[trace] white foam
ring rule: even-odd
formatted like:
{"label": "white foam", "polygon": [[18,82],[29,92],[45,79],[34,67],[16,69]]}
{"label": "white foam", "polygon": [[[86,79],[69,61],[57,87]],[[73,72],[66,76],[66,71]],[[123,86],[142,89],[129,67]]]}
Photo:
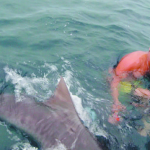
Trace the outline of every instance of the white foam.
{"label": "white foam", "polygon": [[[12,150],[21,150],[19,149],[24,150],[38,150],[38,148],[32,146],[28,143],[18,142],[12,146]],[[52,148],[48,148],[45,150],[67,150],[67,149],[64,144],[62,144],[59,140],[55,140],[57,141],[57,144],[56,145],[51,147]]]}
{"label": "white foam", "polygon": [[[34,95],[36,98],[36,96],[38,93],[36,89],[36,87],[41,87],[42,90],[49,90],[49,81],[47,77],[46,79],[45,75],[42,79],[42,77],[36,77],[34,73],[32,73],[32,77],[31,78],[27,77],[22,77],[19,73],[18,75],[17,70],[14,70],[7,67],[5,67],[4,70],[6,74],[6,79],[7,83],[9,81],[11,81],[13,85],[14,83],[15,89],[15,91],[16,101],[20,101],[22,100],[21,93],[23,89],[24,89],[27,94],[30,95]],[[43,98],[42,96],[41,98]]]}
{"label": "white foam", "polygon": [[58,139],[57,141],[56,139],[57,143],[56,145],[51,147],[52,148],[45,149],[48,150],[67,150],[67,149],[64,144],[62,144]]}
{"label": "white foam", "polygon": [[21,150],[19,149],[24,150],[38,150],[38,148],[32,147],[29,143],[25,143],[20,142],[16,143],[14,146],[13,144],[12,150]]}
{"label": "white foam", "polygon": [[46,63],[42,66],[48,68],[49,68],[51,72],[54,72],[58,70],[56,66],[55,65],[51,65],[51,64]]}

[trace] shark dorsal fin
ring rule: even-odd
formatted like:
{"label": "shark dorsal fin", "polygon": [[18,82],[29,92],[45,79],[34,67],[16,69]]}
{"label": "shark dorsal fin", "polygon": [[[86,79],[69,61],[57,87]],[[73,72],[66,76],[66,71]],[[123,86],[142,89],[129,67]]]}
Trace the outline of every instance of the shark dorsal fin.
{"label": "shark dorsal fin", "polygon": [[72,102],[71,97],[65,82],[63,78],[64,77],[61,77],[58,85],[55,91],[54,95],[60,99],[60,100],[68,103],[69,101],[69,103]]}
{"label": "shark dorsal fin", "polygon": [[63,78],[64,77],[61,77],[58,85],[54,93],[54,94],[45,104],[51,107],[54,105],[60,105],[58,106],[65,108],[63,107],[68,108],[74,108],[74,106],[69,92],[65,82]]}

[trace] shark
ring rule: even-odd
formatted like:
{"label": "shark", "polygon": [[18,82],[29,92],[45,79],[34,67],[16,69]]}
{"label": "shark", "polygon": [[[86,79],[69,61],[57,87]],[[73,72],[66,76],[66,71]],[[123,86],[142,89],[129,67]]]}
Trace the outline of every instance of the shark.
{"label": "shark", "polygon": [[78,115],[75,108],[71,97],[66,84],[62,76],[53,95],[47,100],[43,102],[37,102],[33,97],[23,95],[23,101],[16,102],[15,95],[7,94],[0,94],[0,119],[10,124],[31,136],[40,145],[40,149],[45,150],[49,150],[57,145],[59,140],[64,146],[68,150],[102,150],[102,148],[97,140],[93,134],[89,132],[87,128],[83,124]]}

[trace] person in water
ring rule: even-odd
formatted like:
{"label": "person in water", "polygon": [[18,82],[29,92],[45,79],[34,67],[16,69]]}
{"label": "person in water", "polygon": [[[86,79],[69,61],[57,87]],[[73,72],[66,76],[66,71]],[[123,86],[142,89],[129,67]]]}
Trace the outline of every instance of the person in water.
{"label": "person in water", "polygon": [[[148,52],[138,51],[133,52],[126,55],[121,59],[118,63],[110,72],[112,76],[112,80],[110,81],[111,85],[111,92],[114,102],[113,106],[112,107],[112,112],[113,112],[112,116],[109,117],[108,121],[113,124],[116,124],[119,120],[118,113],[121,111],[125,110],[125,106],[123,106],[120,102],[118,98],[119,94],[118,90],[118,86],[121,81],[130,81],[138,79],[145,76],[146,74],[150,73],[150,47]],[[134,91],[134,95],[135,95],[149,99],[150,97],[150,92],[148,89],[140,88],[136,88]]]}

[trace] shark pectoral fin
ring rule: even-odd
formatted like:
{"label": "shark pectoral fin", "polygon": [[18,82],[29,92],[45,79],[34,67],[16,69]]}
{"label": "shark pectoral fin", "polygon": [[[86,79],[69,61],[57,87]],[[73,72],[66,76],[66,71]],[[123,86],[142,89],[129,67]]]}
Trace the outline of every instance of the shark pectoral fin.
{"label": "shark pectoral fin", "polygon": [[56,106],[57,105],[64,108],[71,109],[73,108],[74,110],[74,106],[69,92],[65,82],[63,78],[64,77],[61,77],[58,85],[54,93],[54,95],[49,98],[45,103],[47,105],[51,107],[54,105]]}

